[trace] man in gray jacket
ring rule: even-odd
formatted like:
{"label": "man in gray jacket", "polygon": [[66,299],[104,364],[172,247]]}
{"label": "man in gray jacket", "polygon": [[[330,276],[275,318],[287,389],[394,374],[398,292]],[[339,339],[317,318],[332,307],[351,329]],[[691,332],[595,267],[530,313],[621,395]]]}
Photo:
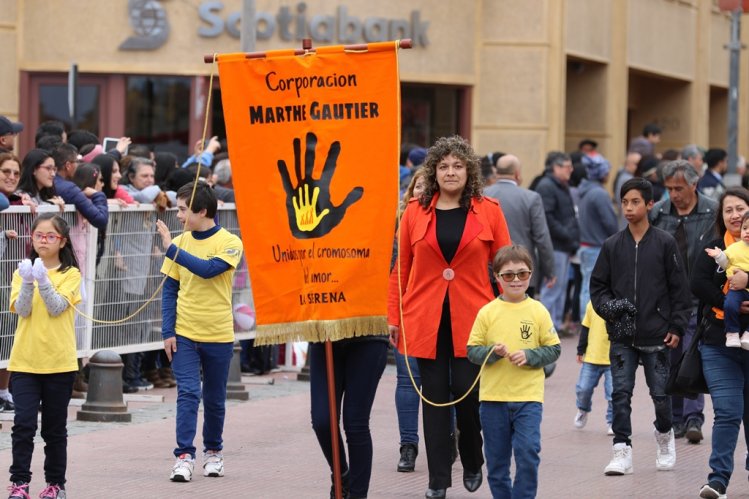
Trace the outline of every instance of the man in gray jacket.
{"label": "man in gray jacket", "polygon": [[528,249],[534,260],[534,268],[538,270],[532,274],[528,293],[530,297],[543,283],[553,286],[555,280],[553,247],[547,225],[543,202],[539,194],[519,186],[522,181],[521,172],[521,163],[516,156],[508,154],[499,158],[496,164],[497,182],[484,190],[484,195],[497,199],[500,203],[510,234],[511,239],[514,244],[521,245]]}
{"label": "man in gray jacket", "polygon": [[[700,176],[693,166],[685,160],[667,162],[663,168],[664,183],[669,193],[669,198],[656,203],[650,213],[650,220],[652,225],[664,230],[674,236],[688,277],[691,277],[692,265],[696,256],[708,241],[716,235],[714,225],[716,218],[717,203],[696,190]],[[674,430],[676,438],[686,436],[690,443],[699,443],[703,438],[701,428],[704,421],[704,397],[700,394],[696,400],[672,396]],[[698,300],[692,296],[692,307],[690,319],[679,348],[675,349],[672,354],[672,362],[678,359],[682,350],[688,347],[696,330],[696,323]]]}

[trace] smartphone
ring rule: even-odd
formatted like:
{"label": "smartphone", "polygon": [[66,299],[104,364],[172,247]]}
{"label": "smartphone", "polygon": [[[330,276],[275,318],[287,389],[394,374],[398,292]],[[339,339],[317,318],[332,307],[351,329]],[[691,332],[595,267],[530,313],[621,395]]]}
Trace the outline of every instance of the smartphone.
{"label": "smartphone", "polygon": [[[103,151],[107,152],[113,149],[115,149],[119,141],[119,138],[110,137],[106,137],[103,141],[102,145]],[[127,147],[122,155],[124,156],[127,155]]]}

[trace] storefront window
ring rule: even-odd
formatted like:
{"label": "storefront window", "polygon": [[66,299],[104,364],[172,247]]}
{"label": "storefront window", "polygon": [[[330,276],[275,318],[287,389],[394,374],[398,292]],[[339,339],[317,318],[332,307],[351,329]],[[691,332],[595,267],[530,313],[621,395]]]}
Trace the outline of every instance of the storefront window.
{"label": "storefront window", "polygon": [[188,144],[189,139],[190,79],[186,77],[133,76],[126,79],[125,135],[131,137],[134,144],[146,144],[155,152],[172,152],[182,159],[192,152],[192,146]]}
{"label": "storefront window", "polygon": [[68,105],[67,84],[39,84],[39,123],[50,120],[58,120],[65,124],[67,131],[75,128],[88,130],[99,135],[99,114],[100,90],[98,85],[79,85],[77,95],[77,116],[74,124],[70,116]]}
{"label": "storefront window", "polygon": [[438,137],[447,136],[459,133],[459,93],[460,89],[456,87],[433,85],[413,85],[403,84],[401,91],[401,99],[402,143],[409,143],[427,147]]}

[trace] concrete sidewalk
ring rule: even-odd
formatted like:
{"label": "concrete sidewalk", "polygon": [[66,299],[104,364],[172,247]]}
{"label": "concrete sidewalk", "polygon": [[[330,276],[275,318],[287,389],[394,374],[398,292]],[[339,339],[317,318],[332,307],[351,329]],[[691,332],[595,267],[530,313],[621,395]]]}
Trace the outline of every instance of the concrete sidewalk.
{"label": "concrete sidewalk", "polygon": [[[329,472],[310,426],[308,384],[296,381],[294,373],[276,373],[274,385],[263,384],[269,377],[248,378],[251,401],[242,403],[231,402],[228,408],[225,435],[225,477],[209,479],[198,473],[191,483],[172,483],[168,479],[173,461],[171,451],[174,445],[174,390],[155,390],[149,393],[166,395],[163,403],[130,403],[134,423],[125,424],[82,423],[74,420],[76,408],[71,406],[68,478],[69,498],[145,497],[150,498],[216,497],[259,498],[328,498],[330,483]],[[677,468],[669,472],[655,472],[655,444],[652,432],[653,410],[642,375],[638,378],[633,405],[634,475],[620,477],[605,477],[602,470],[610,459],[611,437],[606,436],[605,403],[601,386],[595,396],[593,411],[585,428],[577,431],[572,424],[575,413],[574,390],[578,369],[575,359],[576,338],[564,338],[562,356],[555,374],[547,382],[543,424],[539,498],[618,498],[647,497],[673,498],[696,497],[707,476],[712,412],[708,399],[706,410],[705,440],[699,446],[677,440]],[[422,498],[427,485],[426,459],[422,442],[415,473],[397,473],[395,469],[398,458],[398,428],[394,405],[395,373],[393,366],[388,366],[380,384],[371,420],[374,445],[374,463],[369,498]],[[746,447],[741,437],[736,453],[738,465],[728,494],[732,498],[749,498],[749,485],[742,464]],[[462,488],[462,470],[458,461],[454,467],[453,487],[447,491],[450,498],[489,498],[490,492],[486,483],[473,495]],[[43,488],[43,445],[40,441],[35,453],[33,467],[32,498]],[[0,469],[7,470],[11,460],[9,431],[11,424],[7,422],[0,433]]]}

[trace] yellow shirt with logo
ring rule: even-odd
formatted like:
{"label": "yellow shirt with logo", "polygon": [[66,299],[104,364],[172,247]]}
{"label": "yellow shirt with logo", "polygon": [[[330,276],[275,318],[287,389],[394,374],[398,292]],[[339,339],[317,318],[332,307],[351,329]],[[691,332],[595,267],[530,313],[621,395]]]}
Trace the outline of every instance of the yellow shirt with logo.
{"label": "yellow shirt with logo", "polygon": [[190,231],[178,236],[172,241],[176,246],[196,257],[207,260],[217,257],[229,264],[231,268],[217,276],[207,279],[198,276],[167,257],[161,267],[161,272],[178,281],[179,289],[177,300],[175,333],[196,342],[209,342],[222,343],[234,341],[234,325],[232,311],[232,288],[234,272],[242,257],[242,241],[222,227],[214,234],[205,239],[195,239]]}
{"label": "yellow shirt with logo", "polygon": [[[511,354],[517,351],[560,344],[549,312],[541,303],[531,298],[527,298],[519,303],[510,303],[497,298],[480,309],[477,316],[467,344],[483,346],[504,343]],[[479,397],[481,401],[512,402],[543,402],[544,394],[544,369],[525,366],[519,367],[514,365],[505,357],[491,364],[487,363],[481,376]]]}
{"label": "yellow shirt with logo", "polygon": [[610,365],[610,359],[609,355],[610,345],[605,320],[600,317],[594,310],[590,301],[586,308],[585,316],[581,324],[589,329],[588,338],[588,343],[584,357],[584,362],[599,365]]}
{"label": "yellow shirt with logo", "polygon": [[[74,322],[75,310],[70,306],[58,316],[54,317],[49,314],[35,282],[31,312],[28,317],[19,317],[7,370],[12,371],[39,374],[47,374],[78,371]],[[66,271],[48,270],[48,275],[53,287],[61,296],[74,305],[80,303],[81,273],[76,267],[69,267]],[[10,303],[10,311],[15,312],[15,303],[21,291],[22,279],[16,269],[12,279]]]}

